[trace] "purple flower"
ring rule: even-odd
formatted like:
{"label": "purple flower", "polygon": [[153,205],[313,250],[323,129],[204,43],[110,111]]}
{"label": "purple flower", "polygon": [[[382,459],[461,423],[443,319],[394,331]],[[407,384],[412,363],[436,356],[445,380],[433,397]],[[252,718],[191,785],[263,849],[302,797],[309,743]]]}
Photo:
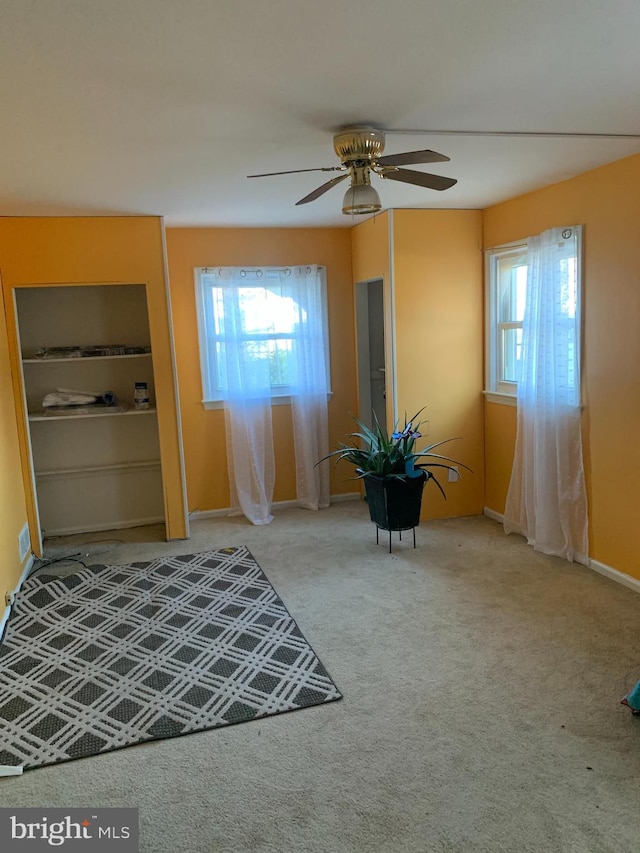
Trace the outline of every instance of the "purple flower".
{"label": "purple flower", "polygon": [[392,435],[392,439],[397,441],[399,440],[411,438],[418,438],[423,435],[416,429],[415,431],[412,427],[412,423],[407,424],[402,432],[394,432]]}

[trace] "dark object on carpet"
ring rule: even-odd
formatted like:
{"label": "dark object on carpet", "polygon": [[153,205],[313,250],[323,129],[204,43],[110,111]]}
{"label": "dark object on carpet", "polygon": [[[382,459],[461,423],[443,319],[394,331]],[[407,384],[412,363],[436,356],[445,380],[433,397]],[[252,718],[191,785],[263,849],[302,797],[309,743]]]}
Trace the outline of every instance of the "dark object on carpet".
{"label": "dark object on carpet", "polygon": [[310,706],[341,698],[338,690],[248,549],[239,547],[118,566],[94,566],[62,579],[44,575],[30,577],[17,597],[0,651],[0,765],[23,765],[25,769],[67,761],[149,741],[182,735]]}

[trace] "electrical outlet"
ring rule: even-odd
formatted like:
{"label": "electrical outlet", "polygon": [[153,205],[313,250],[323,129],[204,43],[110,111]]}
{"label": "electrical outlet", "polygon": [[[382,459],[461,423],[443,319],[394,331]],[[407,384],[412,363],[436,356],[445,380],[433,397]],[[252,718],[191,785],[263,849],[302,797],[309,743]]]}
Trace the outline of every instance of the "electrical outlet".
{"label": "electrical outlet", "polygon": [[455,466],[449,468],[448,475],[448,482],[459,482],[460,476],[459,469]]}

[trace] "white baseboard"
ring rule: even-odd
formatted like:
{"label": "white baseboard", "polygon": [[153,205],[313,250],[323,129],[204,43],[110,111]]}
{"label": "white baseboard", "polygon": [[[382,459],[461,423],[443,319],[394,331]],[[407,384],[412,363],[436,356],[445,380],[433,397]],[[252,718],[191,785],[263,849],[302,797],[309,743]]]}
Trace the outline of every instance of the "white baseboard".
{"label": "white baseboard", "polygon": [[[588,568],[606,577],[639,593],[640,593],[640,580],[639,580],[616,569],[594,559],[587,557],[576,561]],[[498,522],[503,523],[505,519],[503,515],[485,506],[483,511],[484,515]]]}
{"label": "white baseboard", "polygon": [[357,492],[355,493],[348,493],[332,495],[330,498],[330,502],[331,504],[344,502],[358,500],[362,500],[363,496],[361,492]]}
{"label": "white baseboard", "polygon": [[501,514],[487,507],[484,507],[483,512],[484,515],[500,523],[504,523],[504,516]]}
{"label": "white baseboard", "polygon": [[[231,508],[222,508],[218,509],[204,511],[196,510],[189,513],[189,520],[197,520],[214,518],[229,517],[233,516]],[[361,500],[363,496],[359,493],[347,493],[345,494],[338,494],[330,496],[330,502],[331,504],[357,500]],[[272,509],[275,510],[300,507],[298,500],[286,500],[272,503]],[[237,517],[242,514],[238,511],[233,511],[233,515]]]}
{"label": "white baseboard", "polygon": [[594,571],[633,590],[640,594],[640,580],[635,578],[594,559],[589,559],[588,567]]}
{"label": "white baseboard", "polygon": [[[17,593],[26,579],[29,575],[35,562],[35,558],[33,554],[30,554],[25,564],[17,584],[11,592]],[[2,637],[5,627],[11,612],[11,606],[5,606],[4,612],[0,618],[0,638]]]}

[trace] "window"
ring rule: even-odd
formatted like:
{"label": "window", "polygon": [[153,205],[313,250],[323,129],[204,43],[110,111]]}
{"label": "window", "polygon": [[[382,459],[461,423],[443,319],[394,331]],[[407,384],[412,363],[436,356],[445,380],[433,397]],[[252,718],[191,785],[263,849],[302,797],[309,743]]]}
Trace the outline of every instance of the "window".
{"label": "window", "polygon": [[[511,244],[489,250],[486,255],[487,302],[486,307],[487,326],[486,333],[486,391],[515,398],[522,367],[523,343],[523,324],[526,310],[534,312],[544,310],[538,303],[527,307],[527,281],[530,263],[539,263],[534,253],[528,252],[527,244]],[[566,383],[568,391],[579,397],[578,379],[579,373],[577,362],[579,342],[576,338],[576,313],[579,309],[579,266],[578,261],[579,241],[558,243],[553,262],[559,283],[553,321],[558,343],[562,342],[566,360]]]}
{"label": "window", "polygon": [[517,380],[522,350],[522,333],[526,296],[527,266],[527,252],[526,245],[517,245],[492,250],[487,253],[487,279],[489,283],[487,313],[488,320],[487,339],[487,390],[505,394],[515,395],[517,391]]}
{"label": "window", "polygon": [[[292,396],[300,383],[300,352],[308,347],[308,336],[314,336],[314,346],[319,345],[323,354],[328,388],[328,351],[326,281],[325,271],[323,267],[285,268],[216,268],[196,268],[195,277],[201,364],[204,403],[228,399],[230,373],[241,362],[243,371],[267,374],[272,398]],[[314,284],[309,288],[310,274]]]}

